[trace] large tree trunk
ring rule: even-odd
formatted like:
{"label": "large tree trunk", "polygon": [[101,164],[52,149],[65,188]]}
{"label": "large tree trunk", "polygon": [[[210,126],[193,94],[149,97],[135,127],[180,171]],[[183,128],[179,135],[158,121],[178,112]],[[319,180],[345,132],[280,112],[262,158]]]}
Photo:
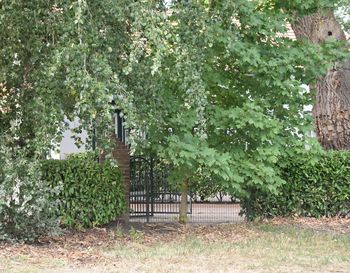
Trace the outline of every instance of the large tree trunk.
{"label": "large tree trunk", "polygon": [[[335,64],[334,67],[327,72],[326,76],[320,78],[315,86],[310,87],[315,90],[315,104],[313,108],[313,113],[315,125],[315,130],[320,143],[325,149],[346,150],[350,150],[350,58],[342,64]],[[320,12],[304,17],[291,25],[298,40],[306,37],[310,42],[319,44],[332,37],[338,40],[346,40],[346,36],[340,25],[336,20],[333,11],[329,11]]]}

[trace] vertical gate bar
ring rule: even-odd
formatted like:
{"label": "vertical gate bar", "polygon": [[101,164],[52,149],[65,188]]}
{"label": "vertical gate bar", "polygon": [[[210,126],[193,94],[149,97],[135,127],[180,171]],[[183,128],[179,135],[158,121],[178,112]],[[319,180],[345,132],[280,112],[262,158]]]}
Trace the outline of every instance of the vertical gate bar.
{"label": "vertical gate bar", "polygon": [[135,173],[135,184],[134,188],[135,194],[135,212],[137,213],[138,209],[139,211],[138,204],[139,202],[138,197],[139,199],[138,194],[138,189],[139,191],[138,186],[139,188],[138,183],[138,162],[136,158],[135,159],[135,171],[134,169]]}
{"label": "vertical gate bar", "polygon": [[130,175],[130,180],[129,195],[129,205],[127,209],[129,213],[130,217],[132,217],[132,196],[131,192],[132,188],[132,166],[131,168],[132,164],[132,160],[131,157],[129,161]]}
{"label": "vertical gate bar", "polygon": [[150,183],[151,199],[151,214],[153,217],[154,213],[154,164],[153,157],[150,157]]}
{"label": "vertical gate bar", "polygon": [[130,181],[129,198],[130,199],[129,206],[129,210],[131,215],[134,216],[134,210],[135,204],[134,206],[135,201],[134,199],[133,192],[132,192],[134,188],[134,160],[131,156],[130,161]]}
{"label": "vertical gate bar", "polygon": [[[145,179],[144,179],[146,191],[146,222],[148,223],[150,219],[149,210],[149,181],[149,175],[148,170],[149,172],[148,164],[145,164],[145,168],[147,166],[144,171]],[[147,161],[144,162],[147,163]]]}
{"label": "vertical gate bar", "polygon": [[137,163],[137,209],[138,213],[142,212],[141,203],[142,199],[141,201],[141,194],[140,194],[142,189],[141,188],[141,184],[140,182],[141,176],[140,172],[141,168],[141,163],[139,158],[137,161],[138,165]]}
{"label": "vertical gate bar", "polygon": [[191,191],[189,191],[189,198],[190,196],[189,205],[190,211],[189,209],[189,214],[192,214],[192,204]]}

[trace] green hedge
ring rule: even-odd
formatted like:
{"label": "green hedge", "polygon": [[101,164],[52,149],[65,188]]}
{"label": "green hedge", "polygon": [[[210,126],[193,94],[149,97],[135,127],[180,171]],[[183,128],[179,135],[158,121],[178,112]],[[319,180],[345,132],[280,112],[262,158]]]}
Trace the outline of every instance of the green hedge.
{"label": "green hedge", "polygon": [[284,167],[280,167],[282,177],[286,182],[279,190],[277,195],[268,194],[255,189],[251,189],[251,197],[243,202],[243,212],[247,214],[251,218],[279,216],[289,216],[293,215],[318,217],[327,216],[345,216],[350,214],[350,152],[326,152],[316,158],[311,153],[304,157],[283,159],[280,164]]}
{"label": "green hedge", "polygon": [[42,163],[42,175],[44,180],[48,181],[52,188],[58,188],[56,195],[52,196],[53,201],[59,200],[59,215],[61,218],[61,222],[64,226],[73,227],[89,227],[106,224],[115,219],[125,211],[125,193],[122,184],[121,172],[118,167],[109,162],[101,164],[97,163],[93,154],[88,153],[72,156],[65,160],[47,160]]}

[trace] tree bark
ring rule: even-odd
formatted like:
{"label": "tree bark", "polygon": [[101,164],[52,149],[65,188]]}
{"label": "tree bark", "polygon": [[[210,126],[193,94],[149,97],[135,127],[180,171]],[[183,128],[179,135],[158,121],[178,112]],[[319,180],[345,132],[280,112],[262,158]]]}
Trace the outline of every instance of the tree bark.
{"label": "tree bark", "polygon": [[185,224],[188,222],[188,218],[187,214],[188,210],[188,201],[187,199],[189,187],[189,182],[187,178],[186,180],[184,180],[181,186],[181,198],[179,216],[179,222],[183,224]]}
{"label": "tree bark", "polygon": [[[350,58],[343,63],[335,64],[333,68],[329,70],[325,76],[319,78],[315,86],[311,86],[315,93],[315,104],[313,108],[313,112],[315,129],[316,134],[320,143],[325,149],[342,150],[350,150]],[[307,38],[311,43],[319,44],[330,38],[346,41],[346,36],[340,25],[336,20],[333,11],[329,10],[325,11],[320,11],[302,18],[291,24],[297,39]]]}

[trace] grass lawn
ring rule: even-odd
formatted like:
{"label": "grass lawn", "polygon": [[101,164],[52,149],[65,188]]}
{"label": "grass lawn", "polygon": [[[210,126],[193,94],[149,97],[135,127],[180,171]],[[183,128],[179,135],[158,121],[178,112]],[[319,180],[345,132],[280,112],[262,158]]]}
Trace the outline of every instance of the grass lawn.
{"label": "grass lawn", "polygon": [[297,220],[280,219],[264,223],[205,226],[187,226],[158,224],[138,225],[130,229],[117,227],[91,230],[84,232],[72,232],[57,238],[44,239],[40,245],[0,245],[0,272],[16,273],[25,272],[76,272],[80,273],[91,272],[350,272],[350,221],[301,219]]}

